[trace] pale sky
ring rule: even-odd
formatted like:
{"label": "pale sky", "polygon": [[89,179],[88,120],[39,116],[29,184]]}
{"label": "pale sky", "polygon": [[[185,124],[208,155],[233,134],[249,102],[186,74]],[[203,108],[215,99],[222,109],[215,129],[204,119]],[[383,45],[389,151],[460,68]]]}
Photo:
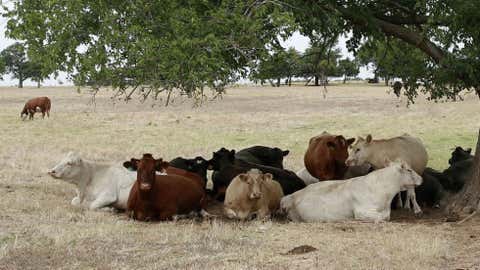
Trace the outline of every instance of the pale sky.
{"label": "pale sky", "polygon": [[[281,43],[285,48],[292,47],[301,52],[304,52],[309,45],[309,39],[297,32],[288,39]],[[0,51],[15,42],[14,40],[5,37],[6,24],[7,20],[6,18],[0,17]],[[73,85],[67,78],[67,74],[61,73],[57,79],[53,78],[47,79],[41,84],[47,86],[52,86],[59,85],[59,81],[61,81],[66,85]],[[2,80],[0,80],[0,86],[15,86],[18,84],[18,80],[12,79],[10,75],[4,75]],[[343,35],[342,37],[340,37],[338,46],[341,50],[343,57],[347,56],[353,58],[352,54],[348,52],[345,43],[346,39]],[[359,77],[364,78],[368,77],[372,77],[372,73],[361,67]],[[36,86],[36,83],[29,80],[24,81],[24,86]]]}

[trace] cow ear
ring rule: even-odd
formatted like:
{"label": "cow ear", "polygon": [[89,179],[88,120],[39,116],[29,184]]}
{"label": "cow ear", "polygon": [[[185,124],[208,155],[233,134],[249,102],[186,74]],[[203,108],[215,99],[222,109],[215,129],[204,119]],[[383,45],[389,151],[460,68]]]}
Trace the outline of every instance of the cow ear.
{"label": "cow ear", "polygon": [[235,155],[235,150],[233,148],[230,152],[231,155]]}
{"label": "cow ear", "polygon": [[331,148],[335,149],[335,143],[331,141],[328,141],[327,144],[328,147]]}
{"label": "cow ear", "polygon": [[348,139],[347,140],[347,145],[349,146],[353,144],[355,140],[355,138],[350,138]]}
{"label": "cow ear", "polygon": [[123,165],[126,168],[130,170],[136,171],[138,167],[138,164],[139,160],[137,159],[131,158],[131,160],[129,161],[124,162]]}
{"label": "cow ear", "polygon": [[472,148],[468,148],[464,150],[466,151],[464,152],[469,152],[467,153],[471,154]]}
{"label": "cow ear", "polygon": [[246,174],[239,174],[238,176],[240,180],[244,182],[248,182],[248,175]]}
{"label": "cow ear", "polygon": [[290,152],[289,150],[286,150],[282,152],[283,156],[287,156]]}
{"label": "cow ear", "polygon": [[270,173],[265,173],[263,176],[263,180],[272,180],[273,179],[273,175]]}
{"label": "cow ear", "polygon": [[369,143],[372,141],[372,135],[370,134],[368,134],[366,138],[366,142]]}
{"label": "cow ear", "polygon": [[161,158],[156,160],[155,161],[155,170],[161,172],[165,171],[168,168],[169,164],[168,162],[163,161],[163,159]]}

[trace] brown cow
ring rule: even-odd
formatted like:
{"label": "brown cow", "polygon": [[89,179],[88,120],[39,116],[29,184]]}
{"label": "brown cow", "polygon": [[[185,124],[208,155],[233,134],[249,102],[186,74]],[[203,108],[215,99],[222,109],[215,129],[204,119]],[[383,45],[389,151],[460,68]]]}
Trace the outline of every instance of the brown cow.
{"label": "brown cow", "polygon": [[204,189],[194,180],[178,175],[157,175],[155,171],[165,171],[168,167],[168,163],[160,159],[155,160],[151,154],[144,154],[141,160],[132,158],[130,162],[126,161],[123,165],[129,169],[137,169],[137,179],[130,192],[127,204],[127,214],[137,220],[143,221],[156,220],[167,220],[171,219],[176,215],[188,214],[193,211],[199,212],[204,209],[205,197]]}
{"label": "brown cow", "polygon": [[38,98],[34,98],[27,101],[21,113],[21,117],[23,121],[29,115],[29,119],[33,119],[34,115],[38,108],[42,114],[42,118],[44,118],[46,113],[49,118],[49,112],[51,108],[51,102],[49,98],[47,97],[36,97]]}
{"label": "brown cow", "polygon": [[308,148],[305,154],[304,159],[305,167],[312,176],[320,180],[326,180],[343,179],[345,173],[347,169],[345,161],[348,157],[348,153],[347,149],[349,145],[353,143],[355,139],[351,138],[347,140],[342,135],[332,135],[324,131],[321,135],[314,137],[310,139]]}

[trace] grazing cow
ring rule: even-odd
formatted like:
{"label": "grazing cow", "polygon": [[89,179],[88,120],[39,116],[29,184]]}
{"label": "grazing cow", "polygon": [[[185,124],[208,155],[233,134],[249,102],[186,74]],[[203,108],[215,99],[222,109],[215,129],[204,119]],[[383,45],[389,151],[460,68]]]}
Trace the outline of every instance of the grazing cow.
{"label": "grazing cow", "polygon": [[27,102],[26,102],[20,116],[24,121],[27,116],[31,119],[33,120],[34,115],[38,108],[42,113],[42,118],[44,118],[46,113],[49,118],[49,114],[51,107],[51,102],[49,98],[47,97],[39,97],[28,100]]}
{"label": "grazing cow", "polygon": [[[428,161],[428,155],[424,146],[420,139],[404,134],[404,135],[385,140],[372,140],[372,136],[368,135],[364,140],[361,136],[351,148],[351,152],[346,162],[348,166],[359,165],[369,163],[376,169],[384,168],[387,165],[384,160],[395,160],[399,159],[405,161],[417,174],[422,175]],[[421,214],[421,209],[415,199],[415,190],[412,188],[407,191],[407,200],[405,203],[405,208],[410,208],[410,202],[412,203],[415,215]],[[400,208],[402,205],[402,201],[400,196],[397,203]]]}
{"label": "grazing cow", "polygon": [[474,156],[472,155],[471,154],[472,149],[470,148],[464,149],[461,147],[456,147],[454,151],[452,152],[451,157],[448,162],[449,162],[450,165],[452,165],[457,162],[463,161],[464,160],[473,159]]}
{"label": "grazing cow", "polygon": [[343,179],[345,173],[347,169],[345,162],[348,156],[348,146],[356,139],[352,138],[347,140],[341,135],[332,135],[324,131],[321,135],[314,137],[310,139],[308,148],[304,156],[304,161],[305,167],[312,176],[320,180],[324,180]]}
{"label": "grazing cow", "polygon": [[205,184],[207,183],[208,179],[207,180],[207,175],[208,161],[203,158],[204,157],[198,156],[192,159],[187,159],[180,157],[178,157],[174,159],[169,162],[170,167],[169,168],[173,167],[185,170],[199,175],[203,180]]}
{"label": "grazing cow", "polygon": [[400,97],[401,92],[402,84],[400,81],[396,81],[393,85],[392,87],[393,89],[394,94],[398,97]]}
{"label": "grazing cow", "polygon": [[230,151],[222,147],[219,151],[213,153],[213,158],[208,162],[212,169],[217,172],[212,176],[213,184],[213,192],[217,199],[218,200],[223,201],[223,197],[226,189],[232,180],[238,175],[242,173],[245,173],[251,169],[258,169],[265,173],[269,173],[273,175],[274,180],[280,183],[284,194],[290,194],[305,187],[305,184],[294,172],[273,167],[261,165],[235,159],[235,150]]}
{"label": "grazing cow", "polygon": [[282,150],[276,147],[273,148],[264,146],[255,146],[243,149],[235,153],[235,158],[241,160],[246,161],[252,163],[279,168],[283,170],[283,158],[289,154],[289,150]]}
{"label": "grazing cow", "polygon": [[[373,170],[373,169],[370,164],[366,163],[366,164],[359,166],[348,166],[347,170],[342,179],[331,179],[334,180],[343,180],[352,178],[366,175],[367,174]],[[306,168],[302,168],[302,169],[296,172],[297,176],[302,179],[305,183],[307,185],[308,185],[319,182],[320,180],[314,177],[310,174]]]}
{"label": "grazing cow", "polygon": [[421,184],[422,178],[404,162],[391,162],[386,167],[372,172],[367,175],[342,181],[323,181],[308,186],[304,189],[284,197],[281,201],[281,208],[282,212],[286,213],[289,219],[296,221],[312,222],[319,221],[339,221],[353,219],[379,222],[389,220],[390,216],[390,203],[395,195],[401,191]]}
{"label": "grazing cow", "polygon": [[269,173],[264,174],[260,171],[256,169],[252,169],[245,173],[240,174],[234,178],[226,190],[224,206],[224,210],[228,218],[245,220],[253,214],[256,214],[258,219],[268,218],[273,213],[277,211],[279,207],[280,201],[283,196],[283,192],[279,183],[272,180],[273,176]]}
{"label": "grazing cow", "polygon": [[77,206],[93,209],[98,209],[110,206],[122,210],[126,209],[128,197],[132,186],[135,181],[135,173],[128,170],[119,165],[101,164],[82,159],[77,153],[69,152],[65,158],[47,173],[54,178],[63,180],[69,183],[74,184],[77,188],[77,195],[72,199],[71,204]]}
{"label": "grazing cow", "polygon": [[132,188],[128,199],[127,208],[127,214],[137,220],[143,221],[156,220],[167,220],[171,219],[176,215],[190,214],[192,211],[199,212],[203,210],[205,201],[205,193],[203,188],[194,180],[178,175],[159,175],[155,173],[157,171],[162,172],[168,168],[168,162],[165,162],[161,159],[154,159],[151,154],[144,154],[141,160],[132,158],[130,162],[126,161],[123,165],[129,169],[137,170],[137,179]]}

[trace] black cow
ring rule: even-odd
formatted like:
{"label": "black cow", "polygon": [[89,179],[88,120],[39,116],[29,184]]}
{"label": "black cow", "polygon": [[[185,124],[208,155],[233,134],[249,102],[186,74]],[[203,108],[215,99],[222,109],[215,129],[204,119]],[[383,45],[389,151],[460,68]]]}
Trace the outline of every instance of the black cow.
{"label": "black cow", "polygon": [[218,200],[223,201],[225,191],[230,183],[238,174],[245,173],[251,169],[255,168],[260,170],[264,173],[271,173],[275,181],[279,182],[285,195],[290,194],[305,187],[305,184],[294,172],[278,168],[256,164],[241,160],[235,158],[235,150],[230,151],[222,147],[219,151],[213,153],[213,158],[208,162],[212,169],[217,172],[212,176],[213,184],[213,192]]}
{"label": "black cow", "polygon": [[451,157],[448,162],[449,162],[450,165],[453,165],[454,163],[473,158],[473,155],[471,155],[472,148],[463,149],[462,147],[456,147],[454,151],[452,152]]}
{"label": "black cow", "polygon": [[[420,186],[415,187],[416,199],[417,203],[423,208],[425,207],[436,208],[441,206],[442,199],[447,195],[447,192],[443,186],[440,182],[441,177],[443,177],[443,174],[431,168],[427,167],[424,171],[422,175],[423,181]],[[398,194],[396,195],[392,201],[391,205],[392,209],[396,209],[396,203]],[[406,192],[401,192],[404,203],[406,199]]]}
{"label": "black cow", "polygon": [[394,94],[398,97],[400,97],[401,91],[402,86],[403,86],[401,82],[400,81],[396,81],[392,86]]}
{"label": "black cow", "polygon": [[264,146],[254,146],[247,148],[243,149],[235,153],[235,159],[240,160],[246,161],[252,163],[274,167],[283,169],[283,158],[289,154],[289,150],[282,150],[276,147],[273,148]]}
{"label": "black cow", "polygon": [[170,161],[169,164],[170,166],[185,170],[191,172],[195,173],[202,177],[202,178],[207,184],[207,175],[208,161],[206,160],[202,157],[198,156],[192,159],[187,159],[180,157],[178,157]]}
{"label": "black cow", "polygon": [[457,162],[451,165],[451,166],[442,172],[443,176],[441,179],[441,183],[446,190],[453,192],[457,192],[462,189],[465,182],[468,181],[472,174],[473,164],[473,157],[472,159],[468,159]]}

